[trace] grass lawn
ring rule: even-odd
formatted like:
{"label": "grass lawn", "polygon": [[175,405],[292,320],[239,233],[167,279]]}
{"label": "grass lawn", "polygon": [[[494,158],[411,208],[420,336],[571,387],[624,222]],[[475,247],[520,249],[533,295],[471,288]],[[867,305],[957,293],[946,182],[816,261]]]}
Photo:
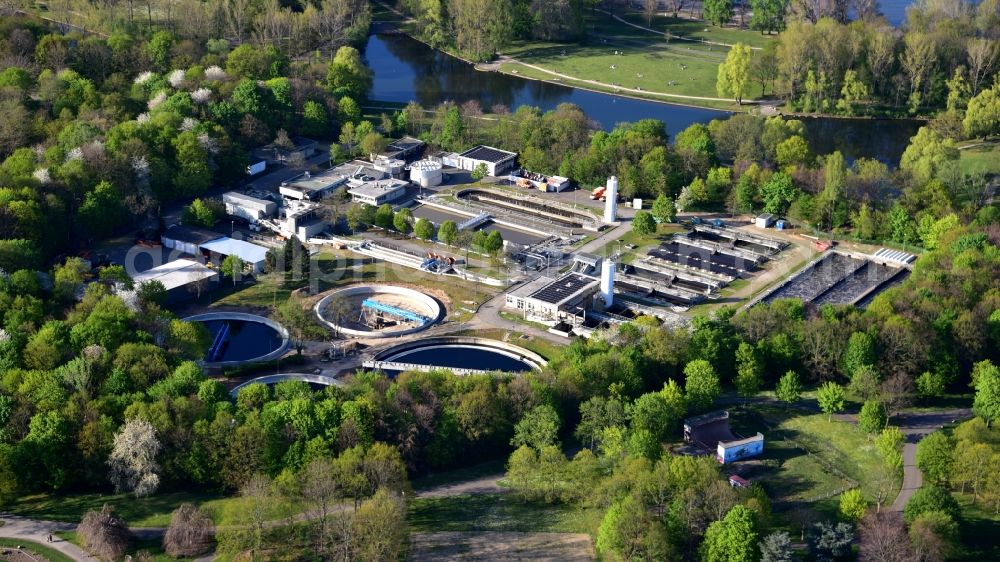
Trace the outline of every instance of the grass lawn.
{"label": "grass lawn", "polygon": [[[618,16],[632,23],[662,32],[668,32],[672,35],[698,41],[708,41],[727,44],[743,43],[755,47],[763,47],[776,39],[777,35],[765,35],[760,32],[732,27],[720,27],[701,21],[663,16],[655,16],[647,26],[644,15],[632,11]],[[614,23],[621,25],[618,21]]]}
{"label": "grass lawn", "polygon": [[540,355],[547,360],[551,360],[557,355],[562,353],[564,347],[569,345],[572,340],[567,339],[565,345],[560,345],[547,339],[536,337],[523,338],[516,331],[516,326],[513,331],[497,328],[482,330],[462,330],[451,334],[457,336],[480,337],[504,341],[524,348]]}
{"label": "grass lawn", "polygon": [[414,491],[424,490],[447,484],[477,479],[494,474],[501,474],[506,472],[506,458],[499,458],[494,460],[472,466],[423,476],[412,481],[411,485]]}
{"label": "grass lawn", "polygon": [[[685,231],[679,224],[658,224],[656,233],[648,236],[642,236],[630,229],[617,240],[610,241],[599,251],[599,255],[611,255],[617,253],[621,246],[622,257],[621,262],[630,263],[640,256],[644,256],[647,250],[657,245],[664,240],[676,233]],[[629,246],[636,246],[631,250]]]}
{"label": "grass lawn", "polygon": [[498,313],[502,319],[520,324],[541,330],[547,330],[549,326],[533,321],[527,320],[519,314],[506,311],[502,311]]}
{"label": "grass lawn", "polygon": [[984,172],[990,174],[1000,174],[1000,141],[992,141],[960,151],[959,165],[962,172],[969,174],[976,172]]}
{"label": "grass lawn", "polygon": [[[87,494],[71,496],[59,496],[43,494],[22,497],[7,509],[12,513],[37,519],[78,523],[87,511],[100,509],[106,503],[111,505],[117,514],[125,520],[130,527],[165,527],[169,525],[171,512],[183,503],[193,503],[206,510],[219,527],[239,524],[242,518],[242,503],[239,498],[215,496],[182,492],[171,492],[144,498],[136,498],[122,494],[111,495]],[[301,506],[294,502],[282,500],[273,504],[272,519],[282,519],[301,511]]]}
{"label": "grass lawn", "polygon": [[960,561],[975,562],[987,560],[1000,560],[1000,536],[997,531],[1000,526],[1000,516],[980,503],[974,503],[971,494],[954,494],[960,505],[963,521],[960,528],[962,552],[952,559]]}
{"label": "grass lawn", "polygon": [[[661,17],[655,19],[650,27],[657,30],[669,29],[670,33],[695,40],[668,39],[663,35],[640,30],[603,15],[587,18],[592,37],[586,44],[518,41],[502,53],[521,62],[566,75],[560,77],[512,62],[501,65],[502,71],[534,79],[552,80],[570,85],[612,92],[618,87],[685,96],[717,98],[716,86],[718,66],[726,57],[729,47],[702,43],[702,40],[731,44],[740,42],[759,48],[774,39],[755,32],[728,28],[720,29],[701,22]],[[736,104],[728,101],[697,100],[643,93],[639,91],[622,93],[653,99],[725,109],[737,109]],[[625,18],[645,26],[644,19],[639,15],[630,15]],[[749,99],[757,95],[757,89],[752,87]],[[600,82],[595,84],[585,80]]]}
{"label": "grass lawn", "polygon": [[[757,431],[764,433],[766,441],[764,459],[745,462],[749,476],[760,481],[774,502],[776,511],[798,510],[808,504],[810,509],[821,511],[835,510],[838,492],[857,483],[869,498],[873,498],[880,485],[879,474],[885,474],[882,461],[873,444],[854,424],[834,420],[829,422],[824,414],[803,415],[793,410],[776,406],[754,406],[747,409],[732,409],[734,431],[743,435],[751,435]],[[894,476],[889,488],[899,490],[899,478]]]}
{"label": "grass lawn", "polygon": [[466,531],[549,532],[558,533],[584,533],[595,534],[603,513],[600,509],[588,509],[558,504],[530,503],[523,502],[508,494],[490,494],[426,498],[419,498],[411,502],[407,519],[410,531],[417,532]]}
{"label": "grass lawn", "polygon": [[0,538],[0,547],[9,548],[23,547],[23,551],[33,554],[49,562],[72,562],[73,559],[59,551],[39,543],[22,539],[18,539]]}

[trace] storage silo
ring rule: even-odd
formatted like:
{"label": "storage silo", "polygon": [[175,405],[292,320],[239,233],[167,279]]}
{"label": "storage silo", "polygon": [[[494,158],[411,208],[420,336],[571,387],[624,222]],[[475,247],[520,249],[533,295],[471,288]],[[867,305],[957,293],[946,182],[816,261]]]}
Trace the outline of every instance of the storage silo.
{"label": "storage silo", "polygon": [[600,292],[605,308],[610,308],[613,303],[613,299],[615,268],[615,262],[610,259],[604,259],[602,265],[601,277]]}
{"label": "storage silo", "polygon": [[430,160],[421,160],[410,164],[410,178],[411,182],[425,188],[437,186],[442,183],[442,163]]}
{"label": "storage silo", "polygon": [[616,217],[618,189],[618,181],[616,176],[611,176],[607,181],[607,186],[605,194],[606,199],[604,217],[604,222],[609,223],[613,223],[616,221]]}

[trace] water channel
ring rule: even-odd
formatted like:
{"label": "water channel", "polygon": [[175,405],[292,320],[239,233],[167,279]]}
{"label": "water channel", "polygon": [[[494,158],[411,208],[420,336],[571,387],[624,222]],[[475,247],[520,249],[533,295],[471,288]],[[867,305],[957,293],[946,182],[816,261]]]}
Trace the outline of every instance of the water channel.
{"label": "water channel", "polygon": [[[371,100],[404,103],[415,101],[426,107],[433,107],[445,101],[464,102],[475,98],[486,111],[495,104],[503,104],[512,109],[525,104],[548,110],[567,102],[575,104],[605,129],[613,128],[616,123],[651,118],[663,120],[671,137],[694,123],[704,123],[726,116],[728,112],[663,103],[594,92],[492,72],[477,71],[472,65],[431,48],[409,37],[397,35],[370,35],[363,54],[374,73]],[[854,120],[830,118],[805,118],[808,140],[814,152],[822,155],[839,149],[848,159],[871,156],[896,166],[911,136],[915,134],[920,122],[907,120]]]}

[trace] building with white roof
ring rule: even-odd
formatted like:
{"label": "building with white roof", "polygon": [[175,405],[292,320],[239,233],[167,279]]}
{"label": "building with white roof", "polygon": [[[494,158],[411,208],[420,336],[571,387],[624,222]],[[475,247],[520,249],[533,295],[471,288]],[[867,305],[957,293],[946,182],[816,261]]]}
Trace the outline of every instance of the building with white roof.
{"label": "building with white roof", "polygon": [[277,203],[269,200],[256,198],[239,192],[232,191],[223,194],[222,198],[227,214],[236,217],[242,218],[248,221],[257,221],[263,218],[269,217],[274,215],[277,209]]}
{"label": "building with white roof", "polygon": [[226,257],[232,255],[238,256],[244,263],[248,269],[255,274],[263,272],[266,262],[268,248],[248,242],[228,237],[224,237],[201,244],[201,249],[213,255],[221,256],[218,260],[212,259],[220,263]]}
{"label": "building with white roof", "polygon": [[178,259],[132,276],[135,286],[151,281],[159,281],[167,291],[168,302],[175,302],[196,296],[214,287],[219,281],[219,272],[193,260],[185,259]]}
{"label": "building with white roof", "polygon": [[382,180],[366,182],[356,187],[349,189],[348,193],[352,195],[352,200],[355,202],[366,203],[370,205],[377,206],[395,201],[404,196],[408,182],[392,178]]}
{"label": "building with white roof", "polygon": [[308,171],[281,183],[279,187],[279,193],[286,198],[298,200],[318,200],[348,181],[348,177],[340,172],[338,167],[315,175]]}

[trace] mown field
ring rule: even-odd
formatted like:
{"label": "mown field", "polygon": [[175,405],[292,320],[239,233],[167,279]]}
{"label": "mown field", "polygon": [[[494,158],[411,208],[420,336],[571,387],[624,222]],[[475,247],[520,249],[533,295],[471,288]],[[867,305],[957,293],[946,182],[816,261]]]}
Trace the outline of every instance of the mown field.
{"label": "mown field", "polygon": [[[737,107],[733,102],[689,99],[684,96],[717,98],[716,83],[718,65],[726,58],[729,44],[742,43],[761,48],[774,38],[754,32],[732,28],[718,28],[701,22],[661,17],[654,18],[650,28],[684,38],[671,37],[635,28],[603,14],[587,18],[591,36],[586,44],[572,43],[559,44],[519,40],[501,54],[523,63],[503,62],[501,71],[529,78],[557,81],[569,85],[614,92],[621,88],[637,89],[641,92],[622,91],[628,95],[727,109]],[[637,14],[628,14],[625,19],[645,27],[644,18]],[[752,85],[748,100],[760,95],[759,85]],[[542,69],[565,75],[561,77],[525,65],[533,65]],[[659,96],[641,91],[663,93],[678,97]]]}

